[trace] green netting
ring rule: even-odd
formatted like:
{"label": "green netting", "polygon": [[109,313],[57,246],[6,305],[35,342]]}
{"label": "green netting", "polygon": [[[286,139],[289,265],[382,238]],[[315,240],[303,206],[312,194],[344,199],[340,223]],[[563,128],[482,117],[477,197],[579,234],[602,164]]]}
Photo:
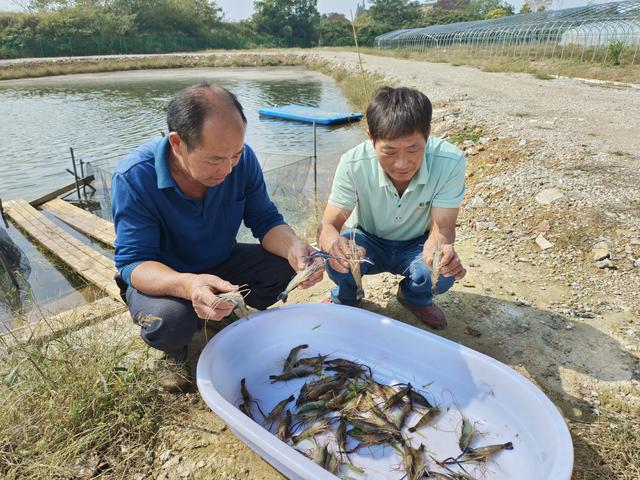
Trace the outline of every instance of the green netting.
{"label": "green netting", "polygon": [[20,314],[29,298],[30,290],[28,279],[31,271],[31,267],[28,259],[14,243],[2,225],[0,225],[0,312],[4,311],[9,312],[13,315]]}
{"label": "green netting", "polygon": [[[310,213],[312,208],[313,186],[308,186],[308,179],[313,163],[313,157],[288,153],[265,152],[257,154],[263,166],[265,182],[270,196],[288,223],[301,229],[305,229],[310,218]],[[86,189],[86,195],[83,194],[82,206],[99,216],[108,220],[112,220],[111,209],[111,183],[112,167],[97,164],[89,161],[85,168],[85,175],[93,175],[95,179],[92,185],[96,190]],[[248,241],[252,235],[243,227],[238,237],[241,241]]]}

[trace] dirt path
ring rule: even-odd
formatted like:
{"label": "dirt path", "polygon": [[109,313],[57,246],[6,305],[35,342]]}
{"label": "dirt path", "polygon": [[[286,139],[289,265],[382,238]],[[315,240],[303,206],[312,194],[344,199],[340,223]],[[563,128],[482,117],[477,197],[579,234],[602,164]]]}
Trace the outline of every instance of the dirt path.
{"label": "dirt path", "polygon": [[[557,142],[571,146],[585,143],[592,146],[597,151],[622,150],[634,155],[633,162],[636,167],[640,165],[640,115],[640,91],[633,89],[620,89],[595,86],[571,79],[541,80],[527,74],[484,72],[476,68],[368,55],[362,55],[365,69],[396,81],[400,84],[418,88],[423,91],[435,102],[454,100],[477,120],[500,129],[507,133],[526,138]],[[356,53],[322,51],[314,54],[322,59],[354,69],[357,64]],[[544,122],[555,120],[552,126]]]}

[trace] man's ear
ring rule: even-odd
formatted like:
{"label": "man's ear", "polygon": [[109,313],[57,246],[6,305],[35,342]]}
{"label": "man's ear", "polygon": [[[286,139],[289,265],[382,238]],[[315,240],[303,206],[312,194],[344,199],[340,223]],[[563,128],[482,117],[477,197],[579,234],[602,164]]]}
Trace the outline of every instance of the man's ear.
{"label": "man's ear", "polygon": [[372,142],[374,141],[371,134],[369,129],[367,129],[367,136]]}
{"label": "man's ear", "polygon": [[169,143],[174,154],[175,155],[180,158],[182,155],[183,148],[186,147],[186,143],[184,141],[177,132],[170,132],[168,135]]}

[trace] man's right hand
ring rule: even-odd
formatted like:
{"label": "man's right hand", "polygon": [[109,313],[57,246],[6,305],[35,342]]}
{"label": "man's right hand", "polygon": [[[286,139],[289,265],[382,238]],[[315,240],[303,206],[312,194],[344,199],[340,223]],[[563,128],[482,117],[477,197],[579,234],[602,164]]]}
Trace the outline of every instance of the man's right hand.
{"label": "man's right hand", "polygon": [[[337,257],[343,259],[349,258],[353,247],[353,242],[339,235],[332,245],[329,252],[333,257]],[[348,273],[350,269],[348,262],[345,260],[337,260],[332,257],[329,261],[331,268],[340,273]],[[366,250],[362,247],[357,246],[358,251],[361,258],[365,256]]]}
{"label": "man's right hand", "polygon": [[210,320],[219,321],[231,314],[235,307],[231,302],[221,300],[215,293],[220,293],[237,291],[239,287],[228,282],[214,275],[204,274],[194,274],[190,278],[187,284],[187,289],[188,295],[192,302],[195,311],[199,318],[206,320]]}

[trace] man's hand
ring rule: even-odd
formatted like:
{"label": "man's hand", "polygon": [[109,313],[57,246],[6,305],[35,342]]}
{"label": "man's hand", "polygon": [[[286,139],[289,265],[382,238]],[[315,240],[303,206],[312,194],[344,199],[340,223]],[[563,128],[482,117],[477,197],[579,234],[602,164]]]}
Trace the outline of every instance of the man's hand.
{"label": "man's hand", "polygon": [[[305,269],[309,261],[307,257],[315,251],[311,246],[300,240],[296,240],[292,245],[289,251],[287,259],[292,268],[297,272]],[[323,266],[315,272],[306,280],[299,285],[299,288],[305,289],[310,287],[322,280],[324,270],[324,266]]]}
{"label": "man's hand", "polygon": [[[446,277],[455,277],[456,281],[462,279],[466,274],[466,270],[463,266],[452,244],[441,244],[440,247],[441,252],[440,269],[440,274]],[[433,269],[433,260],[436,248],[436,243],[428,240],[423,247],[423,257],[429,268]]]}
{"label": "man's hand", "polygon": [[228,282],[214,275],[204,274],[194,274],[188,283],[187,291],[188,295],[191,300],[195,311],[199,318],[206,320],[210,320],[219,321],[231,314],[235,307],[231,302],[221,300],[215,293],[220,293],[237,291],[239,287]]}
{"label": "man's hand", "polygon": [[[332,245],[329,251],[331,256],[343,259],[349,258],[353,248],[353,242],[339,235]],[[337,260],[332,257],[329,261],[330,265],[336,272],[343,273],[348,273],[350,269],[348,262],[345,260]],[[362,247],[357,247],[361,258],[366,255],[366,250]]]}

